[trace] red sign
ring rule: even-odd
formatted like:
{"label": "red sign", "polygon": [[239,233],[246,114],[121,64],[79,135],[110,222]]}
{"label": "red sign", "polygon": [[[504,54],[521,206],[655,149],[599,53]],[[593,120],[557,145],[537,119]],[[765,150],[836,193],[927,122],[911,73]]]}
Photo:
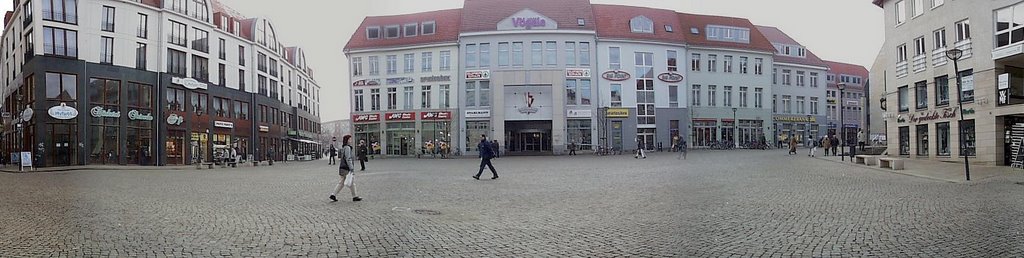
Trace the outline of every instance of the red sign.
{"label": "red sign", "polygon": [[673,72],[665,72],[667,73],[662,73],[658,75],[658,79],[662,81],[671,83],[680,82],[684,79],[683,75]]}
{"label": "red sign", "polygon": [[387,113],[385,117],[386,121],[406,121],[415,120],[415,112],[404,112],[402,113]]}
{"label": "red sign", "polygon": [[622,81],[627,80],[630,78],[630,74],[628,72],[617,70],[613,70],[615,71],[607,71],[603,73],[602,73],[601,77],[607,80],[614,81]]}
{"label": "red sign", "polygon": [[353,115],[352,120],[354,122],[375,122],[380,121],[380,115],[378,114],[363,114],[359,115]]}
{"label": "red sign", "polygon": [[451,119],[451,112],[421,112],[421,120],[447,120]]}

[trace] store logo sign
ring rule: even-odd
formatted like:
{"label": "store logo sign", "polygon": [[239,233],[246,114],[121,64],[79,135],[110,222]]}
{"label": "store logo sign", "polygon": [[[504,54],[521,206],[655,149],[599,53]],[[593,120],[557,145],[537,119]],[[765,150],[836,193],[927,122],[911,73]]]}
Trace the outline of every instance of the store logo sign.
{"label": "store logo sign", "polygon": [[555,21],[532,10],[528,9],[524,9],[500,21],[497,25],[497,30],[521,30],[544,29],[557,29],[558,27]]}
{"label": "store logo sign", "polygon": [[465,79],[468,80],[486,80],[490,79],[490,71],[488,70],[471,70],[465,72]]}
{"label": "store logo sign", "polygon": [[567,68],[566,71],[566,78],[590,78],[591,76],[590,69],[580,68]]}
{"label": "store logo sign", "polygon": [[94,117],[101,118],[119,118],[121,115],[121,113],[117,111],[109,110],[105,109],[102,107],[96,106],[98,107],[95,107],[90,110],[90,114]]}
{"label": "store logo sign", "polygon": [[451,76],[445,75],[436,75],[438,76],[433,76],[421,77],[420,80],[422,82],[444,82],[451,81]]}
{"label": "store logo sign", "polygon": [[194,90],[197,89],[202,89],[206,90],[209,86],[205,83],[200,82],[195,79],[191,78],[185,78],[173,77],[172,79],[172,83],[180,85],[185,87],[185,88]]}
{"label": "store logo sign", "polygon": [[486,118],[491,116],[491,111],[489,110],[469,110],[465,111],[465,117],[468,118]]}
{"label": "store logo sign", "polygon": [[61,103],[60,106],[56,106],[52,107],[48,110],[48,114],[55,119],[66,120],[72,119],[78,116],[79,112],[75,108],[66,106],[66,103]]}
{"label": "store logo sign", "polygon": [[378,114],[362,114],[360,115],[353,115],[352,121],[356,122],[373,122],[380,121],[380,115]]}
{"label": "store logo sign", "polygon": [[267,126],[259,126],[258,128],[260,132],[269,132],[269,127]]}
{"label": "store logo sign", "polygon": [[137,110],[130,110],[128,114],[129,119],[134,120],[146,121],[150,121],[154,120],[154,118],[151,113],[149,114],[142,114]]}
{"label": "store logo sign", "polygon": [[665,72],[667,73],[662,73],[658,75],[658,79],[664,82],[674,83],[679,82],[680,82],[685,78],[681,74],[673,72]]}
{"label": "store logo sign", "polygon": [[380,80],[378,79],[362,79],[364,80],[360,80],[353,82],[352,86],[375,86],[380,84]]}
{"label": "store logo sign", "polygon": [[539,109],[535,107],[533,107],[534,101],[535,103],[535,98],[532,93],[528,92],[527,92],[524,97],[525,103],[526,101],[526,106],[524,107],[520,107],[517,111],[523,114],[531,114],[536,113],[540,110]]}
{"label": "store logo sign", "polygon": [[606,117],[611,118],[628,118],[629,116],[629,109],[621,108],[613,108],[611,109],[607,109],[606,113]]}
{"label": "store logo sign", "polygon": [[166,120],[167,124],[172,125],[181,125],[184,121],[184,117],[181,116],[177,114],[170,114]]}
{"label": "store logo sign", "polygon": [[224,128],[233,128],[233,124],[232,122],[220,121],[215,121],[214,125],[215,127]]}
{"label": "store logo sign", "polygon": [[422,112],[421,115],[421,119],[426,120],[446,120],[451,118],[451,112]]}
{"label": "store logo sign", "polygon": [[387,113],[386,116],[386,120],[390,121],[397,120],[414,120],[415,118],[414,113],[412,112],[405,112],[401,113]]}
{"label": "store logo sign", "polygon": [[625,71],[615,70],[611,71],[607,71],[603,73],[602,73],[601,77],[607,80],[614,81],[622,81],[630,79],[631,77],[629,73]]}
{"label": "store logo sign", "polygon": [[395,78],[388,78],[386,82],[388,85],[397,84],[403,84],[414,83],[415,79],[411,77],[397,77]]}

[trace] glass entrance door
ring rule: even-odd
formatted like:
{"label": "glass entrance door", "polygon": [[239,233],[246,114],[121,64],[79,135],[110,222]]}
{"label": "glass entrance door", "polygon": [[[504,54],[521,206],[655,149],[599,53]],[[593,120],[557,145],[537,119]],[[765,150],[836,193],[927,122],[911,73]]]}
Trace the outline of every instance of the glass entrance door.
{"label": "glass entrance door", "polygon": [[542,142],[543,136],[542,138],[543,133],[520,133],[519,135],[521,150],[526,151],[542,151]]}

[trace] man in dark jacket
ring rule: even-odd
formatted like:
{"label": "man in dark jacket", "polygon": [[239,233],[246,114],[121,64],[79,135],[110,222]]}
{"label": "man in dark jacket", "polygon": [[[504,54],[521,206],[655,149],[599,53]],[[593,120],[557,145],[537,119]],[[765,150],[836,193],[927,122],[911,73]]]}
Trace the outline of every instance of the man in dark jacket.
{"label": "man in dark jacket", "polygon": [[337,150],[334,145],[331,145],[329,148],[328,152],[329,156],[329,165],[337,164],[336,163]]}
{"label": "man in dark jacket", "polygon": [[369,150],[365,140],[360,140],[357,153],[358,151],[357,157],[360,163],[361,169],[361,171],[365,171],[365,162],[368,161],[367,157]]}
{"label": "man in dark jacket", "polygon": [[472,177],[478,180],[480,176],[484,170],[485,166],[489,167],[489,168],[493,175],[492,179],[497,179],[498,176],[492,164],[491,163],[491,159],[495,156],[492,147],[492,143],[487,141],[486,135],[482,135],[482,139],[478,146],[479,155],[481,159],[480,168],[477,174]]}

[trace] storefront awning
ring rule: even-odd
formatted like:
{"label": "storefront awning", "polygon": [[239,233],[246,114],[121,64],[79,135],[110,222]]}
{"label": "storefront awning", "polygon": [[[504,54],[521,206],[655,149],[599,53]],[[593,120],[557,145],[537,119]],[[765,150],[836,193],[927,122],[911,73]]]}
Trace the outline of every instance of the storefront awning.
{"label": "storefront awning", "polygon": [[301,142],[304,143],[315,144],[319,145],[320,143],[310,140],[295,138],[290,138],[290,140],[295,141]]}

